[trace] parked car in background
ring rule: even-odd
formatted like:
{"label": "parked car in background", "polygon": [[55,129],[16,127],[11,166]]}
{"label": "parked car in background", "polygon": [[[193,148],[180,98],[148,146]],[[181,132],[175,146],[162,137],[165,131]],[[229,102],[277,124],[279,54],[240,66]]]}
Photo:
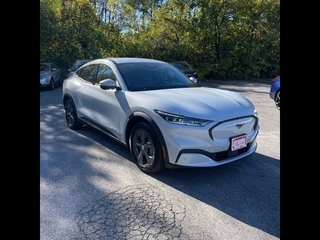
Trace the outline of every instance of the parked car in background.
{"label": "parked car in background", "polygon": [[52,90],[57,86],[60,86],[61,84],[61,70],[53,63],[49,62],[47,63],[40,63],[40,89],[42,88],[46,88]]}
{"label": "parked car in background", "polygon": [[280,75],[272,79],[272,84],[271,84],[269,93],[269,97],[274,101],[276,108],[280,110]]}
{"label": "parked car in background", "polygon": [[256,140],[259,130],[258,115],[252,102],[243,96],[235,92],[225,90],[199,86],[174,66],[163,61],[139,58],[105,58],[94,60],[82,66],[63,83],[62,98],[66,122],[69,128],[74,130],[86,125],[90,126],[99,130],[128,147],[138,168],[145,173],[155,173],[165,168],[194,167],[213,167],[241,159],[255,153],[257,146]]}
{"label": "parked car in background", "polygon": [[72,67],[68,69],[68,77],[75,71],[84,64],[88,62],[94,60],[92,59],[80,59],[82,60],[77,60],[72,66]]}
{"label": "parked car in background", "polygon": [[193,77],[197,80],[198,79],[198,75],[196,70],[192,68],[192,66],[188,63],[185,61],[173,61],[175,62],[170,62],[170,64],[171,64],[180,70],[186,75],[189,77]]}

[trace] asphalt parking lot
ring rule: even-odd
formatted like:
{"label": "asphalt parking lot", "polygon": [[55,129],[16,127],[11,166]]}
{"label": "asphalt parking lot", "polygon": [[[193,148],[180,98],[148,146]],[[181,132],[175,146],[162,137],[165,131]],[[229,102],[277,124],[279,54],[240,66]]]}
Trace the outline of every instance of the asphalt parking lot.
{"label": "asphalt parking lot", "polygon": [[153,175],[144,174],[136,167],[127,149],[101,133],[88,127],[75,131],[70,130],[65,123],[61,97],[62,91],[60,87],[52,91],[40,91],[40,240],[125,239],[166,239],[215,240],[280,239],[280,112],[268,96],[269,82],[252,83],[241,81],[216,81],[214,82],[200,82],[201,85],[236,91],[250,99],[255,105],[259,114],[260,124],[257,152],[247,158],[222,166],[211,168],[167,170]]}

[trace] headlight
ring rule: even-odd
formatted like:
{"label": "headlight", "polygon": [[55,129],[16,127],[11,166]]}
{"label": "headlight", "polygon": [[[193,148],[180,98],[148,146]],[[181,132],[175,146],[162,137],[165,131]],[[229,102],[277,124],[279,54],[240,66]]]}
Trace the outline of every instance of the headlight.
{"label": "headlight", "polygon": [[43,82],[48,82],[49,80],[49,75],[40,75],[40,82],[45,83]]}
{"label": "headlight", "polygon": [[166,121],[169,123],[176,124],[191,126],[197,126],[201,127],[211,122],[210,120],[199,119],[195,118],[185,117],[185,116],[167,113],[160,110],[155,110],[155,112],[159,115]]}

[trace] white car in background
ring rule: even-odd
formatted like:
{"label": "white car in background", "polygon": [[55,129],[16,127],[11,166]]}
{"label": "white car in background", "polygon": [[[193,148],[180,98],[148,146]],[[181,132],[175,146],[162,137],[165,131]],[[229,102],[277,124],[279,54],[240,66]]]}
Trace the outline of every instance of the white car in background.
{"label": "white car in background", "polygon": [[55,89],[56,86],[61,86],[61,71],[56,65],[56,64],[48,62],[49,63],[40,63],[40,89],[46,88],[47,89],[51,90]]}
{"label": "white car in background", "polygon": [[259,124],[258,115],[254,106],[251,101],[235,92],[212,88],[199,86],[178,69],[170,64],[165,62],[151,59],[135,58],[106,58],[91,61],[83,65],[64,81],[62,95],[66,121],[70,129],[80,129],[84,124],[96,128],[128,147],[138,168],[145,173],[154,173],[167,168],[194,167],[213,167],[241,159],[255,153],[257,146],[257,137],[259,130]]}

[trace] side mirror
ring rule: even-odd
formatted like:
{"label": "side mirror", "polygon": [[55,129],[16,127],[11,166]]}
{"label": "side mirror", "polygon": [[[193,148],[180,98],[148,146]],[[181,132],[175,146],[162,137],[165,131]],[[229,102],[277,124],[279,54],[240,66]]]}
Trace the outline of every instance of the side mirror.
{"label": "side mirror", "polygon": [[111,79],[105,79],[99,82],[100,86],[100,88],[104,90],[109,89],[113,89],[117,88],[117,85],[115,81]]}
{"label": "side mirror", "polygon": [[188,78],[195,83],[197,83],[197,79],[193,77]]}

